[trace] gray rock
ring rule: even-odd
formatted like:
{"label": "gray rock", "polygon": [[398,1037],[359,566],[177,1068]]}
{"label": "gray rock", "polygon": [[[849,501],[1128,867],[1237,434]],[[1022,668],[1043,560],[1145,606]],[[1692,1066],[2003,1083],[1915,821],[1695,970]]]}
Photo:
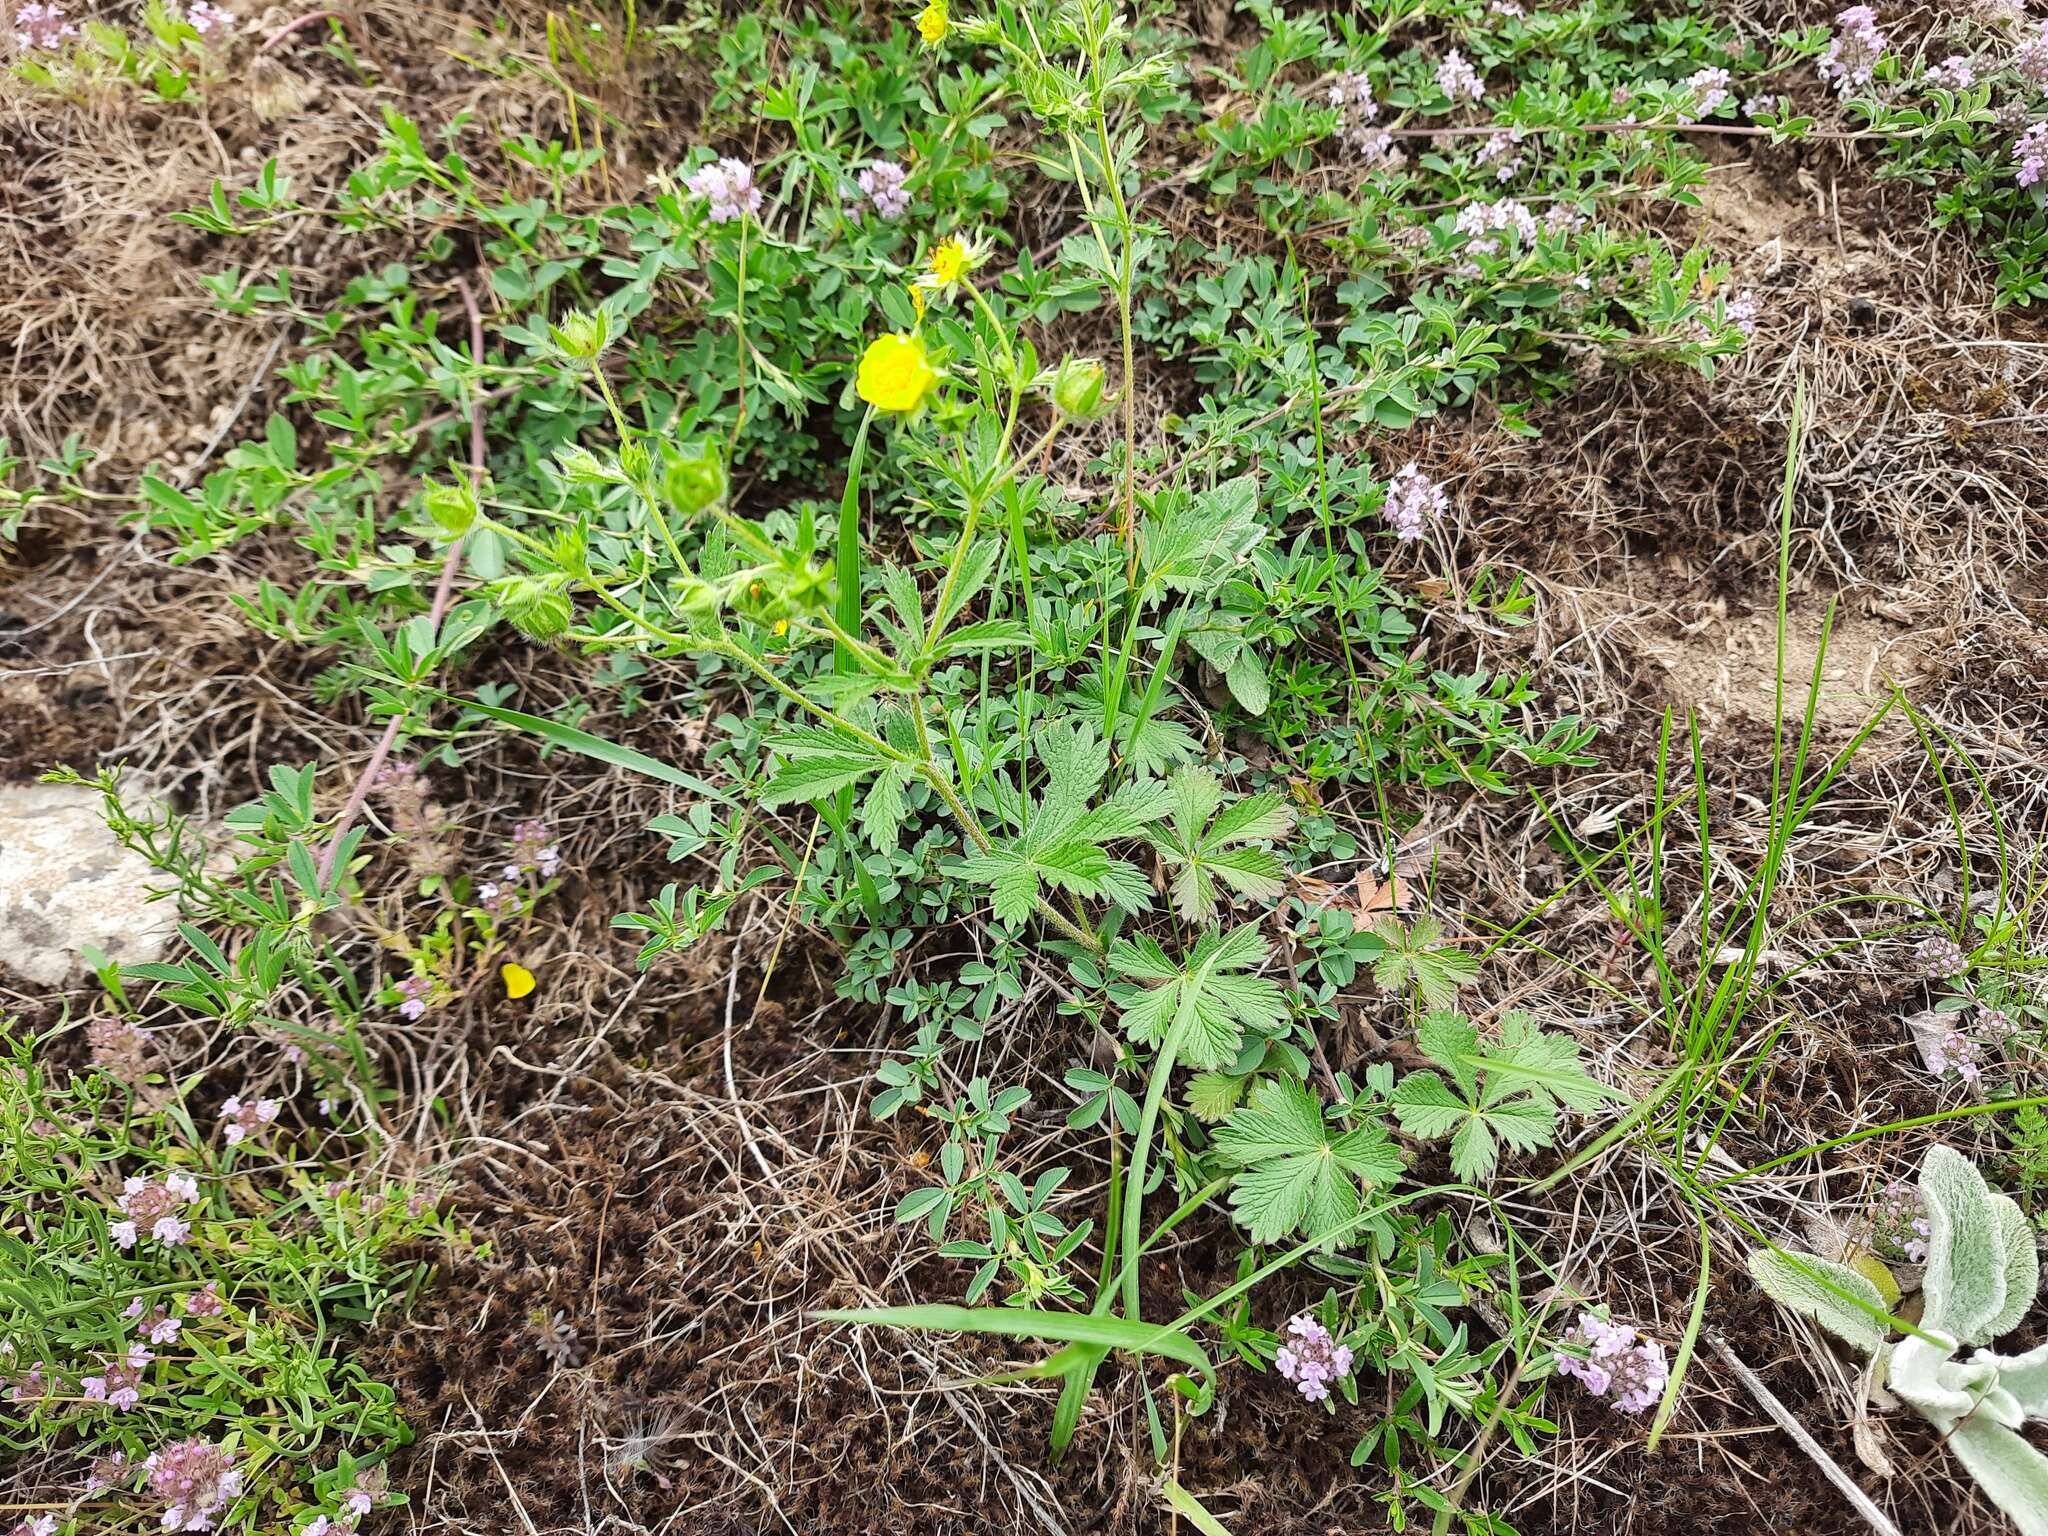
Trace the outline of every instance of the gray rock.
{"label": "gray rock", "polygon": [[82,946],[93,944],[117,962],[131,964],[160,960],[176,920],[173,903],[147,901],[150,884],[164,882],[144,859],[122,847],[100,818],[100,795],[82,785],[0,785],[0,966],[39,986],[60,986],[83,972]]}

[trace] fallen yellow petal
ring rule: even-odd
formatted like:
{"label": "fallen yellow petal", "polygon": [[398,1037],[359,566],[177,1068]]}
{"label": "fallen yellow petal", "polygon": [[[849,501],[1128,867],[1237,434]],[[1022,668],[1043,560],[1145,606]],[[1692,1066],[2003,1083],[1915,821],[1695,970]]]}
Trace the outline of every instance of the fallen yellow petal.
{"label": "fallen yellow petal", "polygon": [[525,997],[535,989],[536,983],[534,975],[524,967],[516,963],[508,962],[499,967],[508,997],[515,1000]]}

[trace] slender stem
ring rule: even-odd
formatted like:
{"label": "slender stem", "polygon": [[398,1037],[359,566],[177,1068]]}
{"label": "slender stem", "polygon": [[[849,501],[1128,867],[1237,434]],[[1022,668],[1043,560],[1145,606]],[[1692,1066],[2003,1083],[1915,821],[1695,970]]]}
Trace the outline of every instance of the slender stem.
{"label": "slender stem", "polygon": [[1124,1265],[1121,1274],[1124,1316],[1130,1321],[1140,1321],[1140,1268],[1136,1261],[1142,1249],[1142,1208],[1151,1142],[1181,1040],[1182,1026],[1178,1018],[1167,1031],[1152,1066],[1145,1100],[1134,1137],[1122,1209]]}
{"label": "slender stem", "polygon": [[[403,710],[393,715],[354,786],[336,822],[317,868],[319,886],[324,890],[331,879],[344,837],[366,802],[370,786],[388,758],[408,715]],[[429,614],[430,631],[438,637],[438,628],[452,603],[455,576],[460,565],[466,534],[451,539],[444,558]],[[470,414],[471,433],[470,493],[480,490],[484,471],[485,443],[482,402],[472,394]],[[484,347],[482,319],[477,300],[466,278],[456,279],[468,318],[472,366],[481,370]]]}

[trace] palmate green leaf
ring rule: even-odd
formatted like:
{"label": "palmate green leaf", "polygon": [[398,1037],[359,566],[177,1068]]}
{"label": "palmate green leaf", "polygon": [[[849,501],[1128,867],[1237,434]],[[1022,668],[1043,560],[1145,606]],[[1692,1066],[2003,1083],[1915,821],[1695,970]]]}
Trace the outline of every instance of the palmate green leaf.
{"label": "palmate green leaf", "polygon": [[1269,1028],[1286,1017],[1286,997],[1276,982],[1246,973],[1265,961],[1267,950],[1252,924],[1225,932],[1205,934],[1178,964],[1149,936],[1116,941],[1109,954],[1110,967],[1125,979],[1159,982],[1123,1004],[1124,1030],[1135,1043],[1157,1046],[1172,1031],[1178,1031],[1178,1057],[1195,1068],[1221,1068],[1235,1061],[1245,1028]]}
{"label": "palmate green leaf", "polygon": [[1187,1085],[1186,1100],[1190,1112],[1205,1124],[1213,1124],[1222,1120],[1237,1108],[1243,1097],[1247,1081],[1245,1077],[1217,1071],[1205,1071],[1194,1076]]}
{"label": "palmate green leaf", "polygon": [[1313,1240],[1345,1227],[1360,1213],[1359,1183],[1387,1184],[1399,1177],[1402,1164],[1381,1126],[1367,1125],[1333,1135],[1320,1104],[1307,1088],[1293,1080],[1268,1078],[1254,1087],[1248,1104],[1231,1114],[1214,1139],[1218,1155],[1241,1169],[1232,1186],[1233,1215],[1249,1229],[1253,1242],[1272,1243],[1298,1230]]}
{"label": "palmate green leaf", "polygon": [[1492,1175],[1503,1144],[1519,1152],[1546,1146],[1554,1136],[1559,1105],[1584,1112],[1615,1096],[1579,1069],[1576,1043],[1566,1037],[1543,1034],[1525,1014],[1504,1020],[1501,1042],[1483,1048],[1476,1029],[1462,1015],[1441,1011],[1428,1015],[1417,1029],[1417,1046],[1448,1075],[1425,1069],[1408,1074],[1395,1088],[1390,1100],[1404,1132],[1425,1140],[1449,1139],[1453,1172],[1462,1180],[1479,1183]]}
{"label": "palmate green leaf", "polygon": [[1189,922],[1207,921],[1217,911],[1219,884],[1244,899],[1272,901],[1284,890],[1284,868],[1275,854],[1251,844],[1284,837],[1293,825],[1293,816],[1276,795],[1268,793],[1245,797],[1224,806],[1221,780],[1208,768],[1187,767],[1173,774],[1164,790],[1164,820],[1155,819],[1148,835],[1163,864],[1173,872],[1169,889],[1176,909]]}
{"label": "palmate green leaf", "polygon": [[1394,914],[1385,914],[1375,925],[1374,932],[1388,947],[1373,963],[1374,980],[1385,990],[1398,992],[1412,984],[1427,1008],[1442,1009],[1453,1005],[1458,989],[1478,976],[1478,960],[1451,945],[1438,945],[1443,931],[1440,921],[1425,915],[1404,926]]}
{"label": "palmate green leaf", "polygon": [[1128,912],[1143,911],[1150,905],[1151,889],[1140,869],[1106,852],[1105,843],[1139,835],[1150,820],[1165,813],[1166,791],[1156,784],[1125,784],[1099,804],[1090,805],[1108,770],[1108,750],[1086,727],[1058,726],[1041,736],[1039,756],[1047,771],[1047,787],[1032,808],[1022,832],[962,861],[961,870],[966,879],[993,887],[996,915],[1008,922],[1024,922],[1046,887],[1109,902]]}
{"label": "palmate green leaf", "polygon": [[1267,531],[1258,514],[1257,476],[1248,474],[1234,478],[1178,504],[1167,513],[1146,518],[1140,537],[1140,562],[1145,590],[1155,595],[1171,591],[1192,591],[1214,585],[1263,541]]}

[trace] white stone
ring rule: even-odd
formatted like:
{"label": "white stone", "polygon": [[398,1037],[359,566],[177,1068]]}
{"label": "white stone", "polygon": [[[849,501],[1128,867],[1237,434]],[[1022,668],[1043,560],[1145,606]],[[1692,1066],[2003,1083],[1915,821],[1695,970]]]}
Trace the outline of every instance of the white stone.
{"label": "white stone", "polygon": [[173,903],[148,901],[150,885],[165,883],[142,857],[122,847],[101,818],[99,793],[80,785],[0,785],[0,966],[39,986],[61,986],[85,970],[81,949],[89,943],[124,965],[160,960],[175,924]]}

